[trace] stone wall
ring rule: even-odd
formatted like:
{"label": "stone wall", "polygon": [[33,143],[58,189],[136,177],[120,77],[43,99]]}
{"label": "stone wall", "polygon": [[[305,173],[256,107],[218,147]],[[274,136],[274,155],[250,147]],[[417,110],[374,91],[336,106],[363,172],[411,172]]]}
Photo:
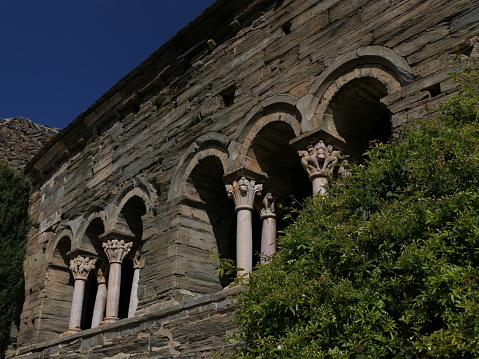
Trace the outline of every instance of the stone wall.
{"label": "stone wall", "polygon": [[[18,341],[22,357],[37,357],[42,350],[30,352],[31,345],[42,349],[82,341],[94,333],[105,333],[131,322],[140,323],[164,308],[178,306],[222,291],[232,278],[220,278],[215,271],[217,253],[248,266],[259,260],[262,232],[261,200],[269,192],[279,201],[288,205],[292,195],[300,200],[314,192],[308,178],[325,182],[337,175],[337,167],[327,173],[314,168],[314,156],[307,151],[309,145],[331,145],[330,154],[340,151],[358,162],[370,139],[387,140],[398,126],[434,108],[457,88],[447,79],[451,69],[448,62],[458,54],[478,56],[479,5],[473,0],[304,0],[290,1],[258,0],[244,6],[239,2],[220,0],[136,68],[69,125],[27,165],[26,170],[34,181],[31,211],[34,222],[25,263],[25,296]],[[88,330],[99,281],[95,279],[94,270],[87,274],[81,322],[75,329],[69,321],[75,280],[69,269],[71,259],[78,254],[96,259],[96,266],[109,264],[102,247],[114,239],[131,243],[131,253],[141,252],[142,264],[136,269],[128,253],[121,266],[123,279],[130,284],[119,288],[119,321]],[[225,184],[236,186],[253,181],[263,189],[244,207],[226,196]],[[136,339],[110,338],[107,343],[121,343],[125,357],[138,352],[138,346],[149,348],[149,330],[134,333]],[[133,291],[133,273],[139,273],[136,315],[127,319],[128,299]],[[77,357],[88,358],[103,352],[101,344],[79,352],[71,347]],[[224,329],[205,324],[201,329],[216,337],[224,336]],[[289,222],[279,211],[274,216],[278,230]],[[190,330],[185,341],[195,346],[197,331]],[[159,357],[158,353],[145,350],[137,357]],[[188,354],[180,350],[161,357],[184,357]],[[199,352],[222,346],[219,342],[197,350]]]}
{"label": "stone wall", "polygon": [[7,162],[17,170],[22,170],[29,160],[48,142],[60,131],[46,126],[39,125],[24,117],[15,117],[7,119],[0,119],[0,160]]}

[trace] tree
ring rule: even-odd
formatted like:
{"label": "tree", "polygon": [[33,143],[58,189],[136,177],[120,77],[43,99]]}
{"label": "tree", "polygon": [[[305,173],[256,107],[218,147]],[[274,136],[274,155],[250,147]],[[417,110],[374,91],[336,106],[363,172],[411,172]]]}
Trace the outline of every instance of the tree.
{"label": "tree", "polygon": [[19,293],[23,288],[23,261],[25,256],[26,246],[26,238],[30,225],[28,213],[28,206],[31,187],[30,182],[22,175],[16,172],[5,163],[0,161],[0,284],[0,358],[4,358],[4,353],[9,343],[10,333],[10,327],[16,313],[18,303]]}
{"label": "tree", "polygon": [[456,77],[461,85],[461,91],[443,105],[438,116],[416,121],[402,130],[390,144],[374,143],[365,155],[364,164],[353,166],[352,176],[328,186],[328,195],[309,198],[295,221],[278,241],[279,250],[268,265],[259,266],[250,279],[249,289],[239,296],[237,317],[240,329],[236,336],[240,343],[233,356],[240,358],[479,358],[479,90],[479,74],[476,64],[461,69]]}

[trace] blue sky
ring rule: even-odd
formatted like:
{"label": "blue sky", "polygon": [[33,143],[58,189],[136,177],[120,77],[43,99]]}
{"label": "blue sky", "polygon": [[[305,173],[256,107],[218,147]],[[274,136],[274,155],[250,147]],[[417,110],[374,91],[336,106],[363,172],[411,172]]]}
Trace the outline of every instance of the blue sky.
{"label": "blue sky", "polygon": [[215,1],[212,0],[4,0],[0,0],[0,118],[24,116],[39,124],[62,128],[72,121],[104,93],[183,27]]}

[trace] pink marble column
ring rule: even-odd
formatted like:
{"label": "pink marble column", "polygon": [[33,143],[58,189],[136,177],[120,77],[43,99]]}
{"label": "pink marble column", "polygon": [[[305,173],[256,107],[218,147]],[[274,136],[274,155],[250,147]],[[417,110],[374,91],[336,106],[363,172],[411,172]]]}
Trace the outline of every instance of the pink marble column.
{"label": "pink marble column", "polygon": [[98,287],[91,326],[92,328],[97,327],[101,324],[100,323],[104,318],[105,309],[107,296],[106,275],[107,269],[103,266],[98,269],[96,274],[97,278]]}
{"label": "pink marble column", "polygon": [[138,304],[138,289],[139,277],[141,265],[141,250],[139,249],[135,251],[133,259],[133,264],[134,272],[132,286],[131,290],[129,306],[128,317],[132,317],[135,316]]}
{"label": "pink marble column", "polygon": [[237,213],[237,232],[236,239],[237,257],[236,266],[242,269],[237,272],[238,277],[246,276],[252,271],[253,261],[252,219],[253,204],[255,197],[261,195],[262,185],[260,184],[256,184],[254,180],[249,180],[243,177],[239,181],[233,181],[233,185],[226,185],[228,197],[233,199],[235,203],[235,209]]}
{"label": "pink marble column", "polygon": [[260,217],[262,221],[261,253],[261,263],[264,264],[269,262],[269,258],[276,252],[276,235],[277,237],[276,226],[275,200],[271,192],[268,192],[265,196],[261,204]]}
{"label": "pink marble column", "polygon": [[86,280],[91,270],[95,268],[96,259],[90,259],[89,257],[85,257],[78,255],[70,261],[70,270],[72,271],[75,282],[74,283],[74,289],[70,316],[69,329],[65,335],[81,331],[80,327],[82,314]]}
{"label": "pink marble column", "polygon": [[114,240],[108,240],[102,244],[110,264],[109,270],[108,287],[106,307],[106,315],[104,319],[99,325],[102,325],[114,322],[118,320],[118,315],[120,296],[122,262],[131,249],[133,243],[131,242],[126,243],[122,240],[112,239]]}
{"label": "pink marble column", "polygon": [[301,165],[308,175],[311,182],[312,182],[313,194],[325,195],[326,191],[325,187],[328,182],[328,178],[333,174],[335,167],[338,162],[338,158],[341,152],[333,150],[333,145],[327,145],[321,140],[314,146],[308,146],[307,150],[298,151],[299,156],[301,157]]}

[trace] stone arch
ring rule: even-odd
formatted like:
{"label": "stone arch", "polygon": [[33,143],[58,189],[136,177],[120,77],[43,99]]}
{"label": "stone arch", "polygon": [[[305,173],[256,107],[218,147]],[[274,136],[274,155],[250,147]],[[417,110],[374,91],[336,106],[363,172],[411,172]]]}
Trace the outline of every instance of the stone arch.
{"label": "stone arch", "polygon": [[300,101],[307,114],[309,122],[309,131],[320,129],[327,131],[336,138],[343,142],[347,153],[359,158],[367,148],[369,141],[378,139],[385,142],[390,136],[392,131],[390,110],[380,101],[385,97],[392,94],[400,96],[403,86],[410,84],[413,80],[412,71],[407,62],[394,51],[385,47],[375,46],[371,46],[358,49],[343,56],[332,64],[316,80],[309,91],[309,95]]}
{"label": "stone arch", "polygon": [[320,98],[325,89],[342,74],[354,68],[364,65],[378,64],[390,70],[402,87],[404,87],[413,82],[414,78],[412,69],[404,58],[400,56],[397,52],[389,48],[381,46],[368,46],[359,48],[348,53],[335,60],[326,70],[321,73],[311,86],[309,93],[314,95]]}
{"label": "stone arch", "polygon": [[331,99],[334,94],[346,83],[354,78],[367,77],[369,76],[375,78],[383,83],[387,82],[388,94],[396,92],[414,81],[413,71],[405,59],[399,55],[396,51],[382,46],[366,46],[350,52],[337,59],[331,64],[319,75],[310,88],[309,93],[298,101],[297,107],[304,115],[303,131],[309,131],[314,130],[322,125],[321,121],[323,117],[328,98]]}
{"label": "stone arch", "polygon": [[248,156],[253,142],[259,132],[273,122],[283,123],[285,128],[290,128],[293,132],[295,137],[301,135],[301,115],[297,108],[291,103],[282,102],[284,103],[273,103],[265,107],[258,109],[254,109],[255,113],[250,113],[239,127],[235,135],[235,146],[229,146],[232,153],[228,167],[232,170],[237,168],[246,167],[252,164],[252,167],[257,167],[254,157]]}
{"label": "stone arch", "polygon": [[157,196],[155,189],[148,181],[140,177],[135,177],[129,181],[123,186],[115,197],[113,201],[109,204],[105,210],[104,216],[106,225],[106,231],[109,232],[115,229],[115,226],[118,221],[119,216],[126,203],[134,197],[141,198],[145,207],[145,211],[149,212],[153,209]]}
{"label": "stone arch", "polygon": [[172,200],[180,196],[185,193],[186,182],[191,172],[199,163],[199,162],[207,157],[212,156],[216,157],[221,161],[224,171],[226,171],[227,165],[227,160],[229,156],[228,147],[230,141],[228,137],[219,133],[208,133],[197,138],[184,153],[179,162],[172,177],[168,194],[168,200]]}
{"label": "stone arch", "polygon": [[[94,232],[98,232],[93,235],[97,237],[105,232],[106,226],[106,216],[104,211],[97,211],[89,214],[86,220],[83,221],[78,229],[77,234],[78,239],[79,243],[79,247],[89,252],[94,253],[96,252],[99,256],[104,251],[96,244],[92,242],[93,238],[89,232],[93,226],[97,227],[102,226],[103,228],[100,233],[100,229],[94,229]],[[86,242],[88,239],[90,243]]]}
{"label": "stone arch", "polygon": [[52,241],[49,242],[45,250],[45,256],[46,262],[48,265],[51,263],[52,259],[60,241],[65,238],[68,238],[70,245],[70,250],[72,249],[73,239],[74,238],[73,233],[70,227],[68,226],[64,226],[64,228],[56,235],[55,236]]}

